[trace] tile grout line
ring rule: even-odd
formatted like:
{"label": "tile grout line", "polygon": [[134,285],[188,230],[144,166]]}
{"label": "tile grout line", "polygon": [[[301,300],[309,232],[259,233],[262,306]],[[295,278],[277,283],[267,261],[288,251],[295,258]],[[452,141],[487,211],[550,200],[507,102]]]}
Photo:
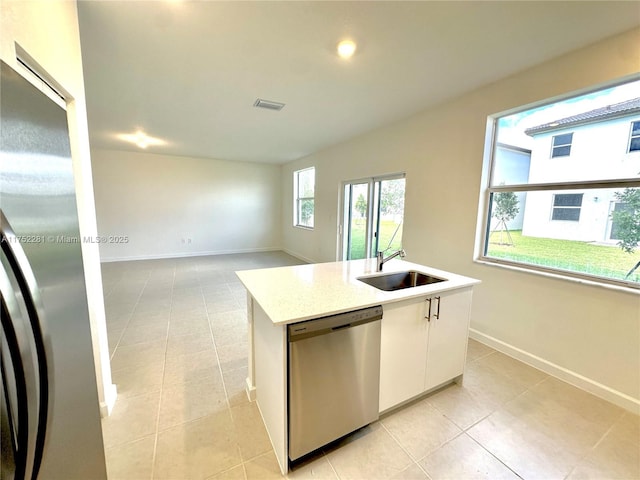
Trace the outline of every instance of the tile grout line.
{"label": "tile grout line", "polygon": [[273,448],[270,443],[269,449],[256,454],[252,456],[246,458],[246,459],[240,455],[242,459],[242,463],[248,463],[253,461],[260,457],[261,457],[268,454],[273,454],[275,455]]}
{"label": "tile grout line", "polygon": [[[515,401],[529,392],[539,385],[549,380],[553,376],[547,375],[545,377],[532,385],[527,386],[522,392],[510,399],[502,403],[498,408],[494,409],[491,413],[474,423],[464,430],[465,434],[494,458],[502,464],[519,478],[524,478],[492,452],[489,448],[484,446],[481,442],[471,435],[468,431],[498,411],[505,406]],[[565,478],[569,476],[576,466],[574,466]],[[613,424],[607,432],[613,427]]]}
{"label": "tile grout line", "polygon": [[[246,462],[242,462],[238,464],[225,469],[225,470],[221,471],[209,476],[205,477],[204,480],[211,480],[231,471],[237,469],[235,468],[241,467],[243,472],[243,476],[244,480],[247,480],[247,477],[245,465]],[[240,450],[238,445],[237,447],[239,451]]]}
{"label": "tile grout line", "polygon": [[[399,441],[388,429],[380,420],[379,423],[382,427],[392,439],[409,458],[412,462],[414,464],[418,466],[418,468],[426,474],[428,478],[431,478],[414,457],[410,453]],[[410,465],[401,471],[405,471],[406,469],[412,467]],[[431,453],[437,449],[432,450],[432,451],[425,455],[425,457]],[[443,445],[441,445],[437,448],[439,448]]]}
{"label": "tile grout line", "polygon": [[[445,413],[441,412],[443,416],[447,418],[463,430],[464,433],[467,433],[470,429],[474,427],[498,411],[505,406],[512,402],[516,400],[542,383],[552,377],[548,375],[544,377],[544,378],[532,385],[528,386],[521,392],[511,398],[507,400],[502,402],[494,408],[493,408],[491,412],[474,422],[466,428],[457,425],[453,419],[449,419]],[[508,379],[508,377],[501,373],[498,374]],[[431,405],[435,408],[439,410],[437,406]]]}
{"label": "tile grout line", "polygon": [[474,363],[497,352],[496,350],[492,350],[494,351],[487,352],[474,358],[470,360],[468,360],[468,363]]}
{"label": "tile grout line", "polygon": [[[497,409],[492,410],[491,412],[483,416],[479,419],[467,427],[464,427],[456,422],[455,419],[451,418],[444,412],[438,408],[438,406],[428,401],[428,395],[426,398],[428,403],[432,407],[437,411],[444,417],[462,431],[461,433],[466,433],[470,429],[493,414]],[[449,442],[444,442],[447,443]]]}
{"label": "tile grout line", "polygon": [[334,466],[331,462],[328,455],[324,449],[323,448],[322,453],[323,457],[329,465],[335,476],[335,478],[339,480],[340,478],[340,476],[336,470]]}
{"label": "tile grout line", "polygon": [[[491,412],[474,422],[466,428],[461,427],[464,433],[468,433],[468,431],[498,411],[505,406],[515,401],[522,396],[528,392],[534,387],[543,382],[547,380],[547,378],[545,378],[535,384],[531,387],[526,387],[523,391],[511,398],[505,401],[500,403],[497,407],[493,408]],[[454,424],[456,423],[450,419]],[[446,417],[444,413],[442,414]],[[438,408],[434,406],[436,409]],[[471,435],[469,435],[472,439]]]}
{"label": "tile grout line", "polygon": [[225,400],[231,416],[231,407],[230,403],[226,384],[222,370],[219,357],[218,350],[212,328],[211,323],[209,312],[209,308],[206,301],[201,287],[200,287],[202,298],[205,308],[206,317],[210,335],[214,349],[215,354],[217,362],[219,372],[225,395]]}
{"label": "tile grout line", "polygon": [[[226,384],[221,366],[221,363],[216,342],[211,323],[211,319],[209,313],[209,308],[201,288],[202,297],[205,307],[205,311],[211,339],[213,344],[215,354],[218,366],[218,369],[224,392],[228,412],[235,432],[236,427],[229,398],[228,390]],[[245,464],[245,460],[237,438],[235,438],[236,446],[238,450],[245,480],[247,479],[247,474]],[[228,288],[227,282],[224,282],[224,285]]]}
{"label": "tile grout line", "polygon": [[105,452],[112,449],[117,448],[128,446],[146,439],[151,437],[155,435],[154,433],[150,433],[141,437],[135,438],[131,440],[127,440],[127,441],[110,446],[105,446],[105,449],[104,447]]}
{"label": "tile grout line", "polygon": [[171,289],[171,298],[169,306],[169,318],[167,324],[167,335],[165,339],[165,348],[162,369],[162,380],[160,388],[160,393],[158,403],[158,409],[156,418],[155,437],[152,458],[150,479],[153,479],[155,475],[155,466],[157,455],[157,449],[159,433],[159,423],[162,404],[162,398],[164,387],[164,378],[166,369],[166,365],[168,342],[169,329],[171,324],[171,315],[173,307],[174,290],[177,265],[174,263],[172,284]]}
{"label": "tile grout line", "polygon": [[508,465],[498,457],[481,443],[473,437],[465,432],[464,432],[467,437],[469,438],[495,459],[506,468],[510,471],[518,478],[522,479],[524,478]]}
{"label": "tile grout line", "polygon": [[127,329],[128,328],[134,313],[139,303],[142,296],[144,290],[147,286],[149,279],[149,275],[148,275],[143,287],[142,287],[131,312],[129,313],[127,321],[125,326],[122,331],[114,348],[113,352],[110,356],[109,360],[111,365],[111,363],[116,352]]}
{"label": "tile grout line", "polygon": [[576,464],[572,468],[565,478],[569,478],[573,473],[577,467],[581,465],[588,455],[595,451],[595,450],[605,439],[610,433],[616,425],[625,416],[626,412],[623,410],[617,419],[613,421],[610,426],[595,443],[595,444],[584,452],[580,457]]}
{"label": "tile grout line", "polygon": [[422,457],[416,462],[422,471],[426,474],[429,479],[433,479],[426,470],[426,469],[421,466],[418,462],[424,460],[428,457],[452,442],[462,436],[468,436],[464,430],[462,430],[452,438],[446,441]]}

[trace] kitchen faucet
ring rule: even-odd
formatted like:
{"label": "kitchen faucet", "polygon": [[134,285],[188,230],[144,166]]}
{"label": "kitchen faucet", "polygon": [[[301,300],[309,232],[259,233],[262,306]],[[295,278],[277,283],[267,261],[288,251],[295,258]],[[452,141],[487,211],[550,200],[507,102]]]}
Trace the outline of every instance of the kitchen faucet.
{"label": "kitchen faucet", "polygon": [[382,270],[383,264],[392,259],[398,256],[402,258],[404,258],[406,254],[404,250],[400,249],[386,258],[383,257],[383,253],[382,251],[378,251],[376,256],[377,262],[376,272],[381,272]]}

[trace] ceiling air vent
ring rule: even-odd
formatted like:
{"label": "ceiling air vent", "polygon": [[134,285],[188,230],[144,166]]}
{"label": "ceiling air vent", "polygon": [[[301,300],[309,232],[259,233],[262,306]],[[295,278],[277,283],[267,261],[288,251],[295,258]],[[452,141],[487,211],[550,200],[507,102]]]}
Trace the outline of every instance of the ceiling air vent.
{"label": "ceiling air vent", "polygon": [[254,103],[253,106],[256,107],[272,110],[280,111],[285,105],[284,103],[270,101],[258,98]]}

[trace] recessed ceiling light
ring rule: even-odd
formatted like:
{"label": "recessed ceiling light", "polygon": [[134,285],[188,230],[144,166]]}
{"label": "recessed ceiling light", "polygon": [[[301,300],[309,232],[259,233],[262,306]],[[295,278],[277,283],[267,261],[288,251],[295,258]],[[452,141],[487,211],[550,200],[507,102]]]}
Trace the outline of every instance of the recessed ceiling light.
{"label": "recessed ceiling light", "polygon": [[140,149],[145,149],[149,146],[155,146],[166,145],[167,142],[161,139],[149,136],[142,131],[139,130],[133,134],[118,134],[117,138],[121,140],[136,144]]}
{"label": "recessed ceiling light", "polygon": [[355,53],[356,49],[356,43],[351,40],[344,40],[337,44],[337,52],[340,57],[344,59],[348,59]]}

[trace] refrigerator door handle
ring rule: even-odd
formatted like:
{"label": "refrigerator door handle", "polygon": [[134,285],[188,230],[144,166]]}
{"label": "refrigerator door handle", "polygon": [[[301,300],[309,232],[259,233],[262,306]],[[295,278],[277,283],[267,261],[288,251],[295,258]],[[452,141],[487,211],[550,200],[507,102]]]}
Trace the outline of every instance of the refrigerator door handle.
{"label": "refrigerator door handle", "polygon": [[14,478],[26,478],[26,471],[31,471],[33,462],[33,446],[29,442],[30,415],[29,409],[35,414],[37,410],[37,405],[31,404],[28,395],[27,379],[25,365],[24,357],[29,358],[29,347],[19,342],[16,330],[16,317],[20,315],[15,294],[4,268],[0,268],[0,321],[2,329],[0,343],[0,371],[2,379],[2,412],[2,428],[3,444],[6,440],[12,445],[14,454],[9,467],[13,472]]}
{"label": "refrigerator door handle", "polygon": [[1,248],[14,274],[21,292],[28,316],[34,344],[37,361],[38,404],[36,437],[31,478],[36,480],[44,452],[47,431],[50,419],[49,413],[52,406],[53,395],[49,395],[52,387],[49,376],[49,370],[54,367],[50,353],[51,349],[44,322],[44,310],[36,280],[26,255],[3,211],[0,208],[0,240]]}

